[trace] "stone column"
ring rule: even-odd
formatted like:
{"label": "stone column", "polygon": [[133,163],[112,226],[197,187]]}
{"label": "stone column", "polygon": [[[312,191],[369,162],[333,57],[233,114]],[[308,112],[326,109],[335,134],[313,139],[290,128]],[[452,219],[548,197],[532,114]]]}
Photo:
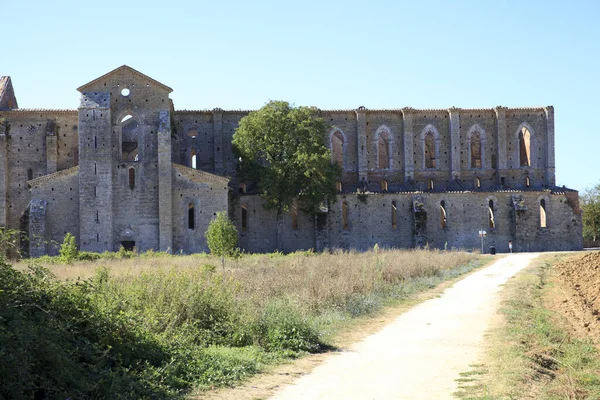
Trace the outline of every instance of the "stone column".
{"label": "stone column", "polygon": [[460,162],[461,147],[460,138],[460,109],[454,107],[448,110],[449,116],[450,138],[450,161],[451,165],[450,170],[450,176],[451,180],[458,179],[460,178],[461,163]]}
{"label": "stone column", "polygon": [[58,149],[57,136],[54,134],[46,134],[46,162],[47,166],[46,173],[51,174],[57,172],[58,154]]}
{"label": "stone column", "polygon": [[159,114],[158,145],[158,192],[159,202],[158,206],[159,210],[159,250],[165,252],[172,251],[173,223],[172,175],[171,148],[171,138],[170,115],[169,110],[161,110]]}
{"label": "stone column", "polygon": [[554,131],[555,133],[554,124],[554,110],[553,106],[549,106],[545,108],[547,129],[546,146],[546,154],[545,177],[545,184],[548,186],[553,186],[556,184],[555,179],[555,146]]}
{"label": "stone column", "polygon": [[29,257],[40,257],[46,254],[45,236],[46,232],[45,220],[46,214],[47,202],[44,200],[33,199],[28,205],[29,209]]}
{"label": "stone column", "polygon": [[368,178],[367,155],[368,147],[366,133],[366,110],[364,107],[360,107],[356,110],[357,124],[357,146],[358,168],[358,186],[361,187],[361,182],[368,182]]}
{"label": "stone column", "polygon": [[222,175],[224,174],[223,157],[223,143],[222,126],[223,110],[219,108],[215,108],[213,111],[213,125],[214,149],[213,153],[214,165],[214,172],[217,174]]}
{"label": "stone column", "polygon": [[497,127],[497,151],[498,183],[500,183],[500,178],[505,175],[508,168],[507,138],[506,123],[506,107],[499,106],[495,108]]}
{"label": "stone column", "polygon": [[404,160],[405,182],[414,180],[414,167],[413,144],[413,119],[412,108],[402,108],[403,118],[403,125],[404,129],[403,136]]}

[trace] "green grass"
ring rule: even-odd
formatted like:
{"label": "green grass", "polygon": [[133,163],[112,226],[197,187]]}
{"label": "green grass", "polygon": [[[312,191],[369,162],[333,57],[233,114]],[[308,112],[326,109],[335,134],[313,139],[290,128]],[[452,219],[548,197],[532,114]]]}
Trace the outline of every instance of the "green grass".
{"label": "green grass", "polygon": [[[231,262],[229,269],[211,267],[214,260],[206,256],[175,257],[164,254],[148,255],[104,255],[96,260],[64,265],[48,259],[50,268],[0,265],[0,377],[12,377],[0,380],[0,398],[181,398],[194,389],[207,389],[231,385],[262,370],[265,366],[308,353],[326,351],[331,348],[330,337],[354,318],[373,314],[383,307],[413,298],[415,294],[477,268],[486,260],[467,253],[428,251],[309,254],[246,256]],[[78,276],[91,276],[83,279],[68,278],[58,279],[49,269],[64,273],[75,270]]]}
{"label": "green grass", "polygon": [[478,377],[474,381],[468,382],[458,378],[460,390],[454,395],[459,398],[472,400],[536,398],[551,400],[556,399],[600,399],[600,353],[590,340],[575,338],[565,331],[557,321],[560,316],[545,308],[543,298],[549,294],[552,285],[548,283],[548,275],[552,266],[557,260],[556,256],[543,256],[505,285],[501,312],[506,320],[501,326],[491,333],[490,339],[491,347],[485,364],[473,366],[471,370],[464,372],[461,376]]}

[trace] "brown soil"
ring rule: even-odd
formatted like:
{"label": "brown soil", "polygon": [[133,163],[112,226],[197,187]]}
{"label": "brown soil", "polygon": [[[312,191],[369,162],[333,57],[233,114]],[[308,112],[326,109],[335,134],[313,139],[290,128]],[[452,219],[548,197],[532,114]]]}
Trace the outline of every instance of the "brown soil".
{"label": "brown soil", "polygon": [[559,294],[550,307],[560,312],[565,316],[577,336],[590,338],[600,345],[600,330],[600,252],[588,252],[567,258],[555,265],[555,280]]}

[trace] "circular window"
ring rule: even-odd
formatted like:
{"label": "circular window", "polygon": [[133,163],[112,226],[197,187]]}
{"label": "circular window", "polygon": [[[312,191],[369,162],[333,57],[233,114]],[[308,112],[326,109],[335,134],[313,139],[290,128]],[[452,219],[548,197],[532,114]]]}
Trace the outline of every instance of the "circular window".
{"label": "circular window", "polygon": [[121,94],[124,96],[128,96],[130,94],[130,90],[127,88],[125,88],[121,90]]}

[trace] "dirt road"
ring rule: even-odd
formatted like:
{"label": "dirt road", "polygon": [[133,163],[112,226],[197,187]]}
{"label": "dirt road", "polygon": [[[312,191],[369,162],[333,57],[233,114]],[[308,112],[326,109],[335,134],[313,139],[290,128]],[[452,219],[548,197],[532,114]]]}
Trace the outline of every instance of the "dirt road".
{"label": "dirt road", "polygon": [[440,297],[426,301],[400,316],[392,323],[377,333],[354,345],[349,351],[333,354],[310,374],[302,377],[293,384],[285,387],[272,398],[277,400],[306,399],[452,399],[457,387],[455,379],[459,378],[459,373],[469,370],[469,365],[476,363],[482,348],[484,334],[499,304],[498,295],[501,285],[539,254],[513,254],[500,259],[492,265],[474,273],[445,291]]}

